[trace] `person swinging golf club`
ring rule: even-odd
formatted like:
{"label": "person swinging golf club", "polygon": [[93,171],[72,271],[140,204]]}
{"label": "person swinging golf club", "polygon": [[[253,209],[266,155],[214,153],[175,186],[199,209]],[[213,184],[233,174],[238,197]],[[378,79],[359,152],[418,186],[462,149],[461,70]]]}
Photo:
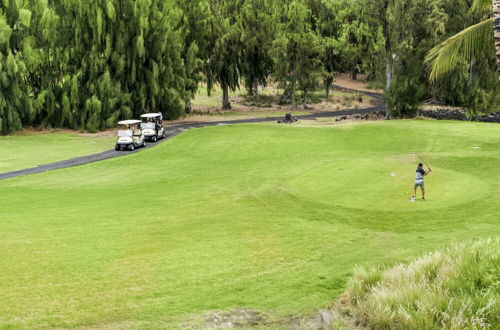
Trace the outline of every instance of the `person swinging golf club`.
{"label": "person swinging golf club", "polygon": [[414,185],[414,193],[411,201],[415,201],[416,199],[417,188],[420,187],[421,189],[422,196],[422,200],[425,200],[425,190],[424,177],[428,175],[433,170],[429,167],[428,171],[423,170],[423,164],[419,163],[417,168],[416,171],[416,179]]}

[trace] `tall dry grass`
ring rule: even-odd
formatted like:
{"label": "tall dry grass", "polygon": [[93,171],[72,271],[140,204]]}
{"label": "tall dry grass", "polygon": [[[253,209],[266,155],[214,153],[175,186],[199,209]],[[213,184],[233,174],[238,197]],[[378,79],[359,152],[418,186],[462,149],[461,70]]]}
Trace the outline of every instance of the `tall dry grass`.
{"label": "tall dry grass", "polygon": [[400,264],[388,269],[357,269],[350,283],[345,297],[353,316],[364,326],[377,329],[500,329],[500,238],[458,243],[442,251],[437,251],[424,256],[408,264]]}

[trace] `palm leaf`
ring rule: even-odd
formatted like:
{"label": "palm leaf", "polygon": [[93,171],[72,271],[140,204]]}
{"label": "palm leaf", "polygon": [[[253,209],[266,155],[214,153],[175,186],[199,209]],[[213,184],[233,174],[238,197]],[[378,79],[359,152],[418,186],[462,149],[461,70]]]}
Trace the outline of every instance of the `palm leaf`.
{"label": "palm leaf", "polygon": [[493,19],[491,18],[470,27],[462,31],[430,50],[427,55],[425,61],[431,71],[429,80],[434,81],[445,74],[451,71],[458,66],[460,62],[460,58],[464,58],[469,62],[474,58],[484,57],[484,54],[493,50]]}
{"label": "palm leaf", "polygon": [[490,0],[474,0],[474,1],[471,7],[470,12],[471,13],[475,12],[489,9],[491,12],[492,1]]}

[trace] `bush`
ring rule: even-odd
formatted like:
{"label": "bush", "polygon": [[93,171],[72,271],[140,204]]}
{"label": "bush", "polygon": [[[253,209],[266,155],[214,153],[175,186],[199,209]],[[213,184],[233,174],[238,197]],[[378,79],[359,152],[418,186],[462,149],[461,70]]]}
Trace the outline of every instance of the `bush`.
{"label": "bush", "polygon": [[492,111],[499,110],[494,106],[498,106],[496,99],[496,91],[489,91],[479,88],[475,88],[469,93],[467,103],[466,101],[467,116],[474,118],[478,116],[486,114]]}
{"label": "bush", "polygon": [[350,283],[346,294],[354,315],[363,325],[378,329],[491,329],[500,328],[500,238],[458,243],[441,252],[438,251],[424,256],[406,265],[401,264],[388,269],[357,269]]}
{"label": "bush", "polygon": [[422,83],[418,77],[399,77],[393,81],[393,83],[390,92],[386,94],[387,104],[391,114],[391,117],[402,118],[412,117],[417,113],[418,108],[425,98],[427,91],[426,83]]}

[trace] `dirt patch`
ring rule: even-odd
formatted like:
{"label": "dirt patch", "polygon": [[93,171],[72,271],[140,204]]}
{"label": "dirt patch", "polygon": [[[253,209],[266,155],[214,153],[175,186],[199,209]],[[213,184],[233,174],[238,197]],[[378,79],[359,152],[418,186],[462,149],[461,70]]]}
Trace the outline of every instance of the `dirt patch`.
{"label": "dirt patch", "polygon": [[[335,308],[331,309],[325,309],[318,312],[318,313],[308,317],[289,320],[287,323],[282,323],[282,328],[289,329],[313,329],[322,330],[339,329],[362,330],[368,330],[360,324],[352,317],[347,313],[345,313]],[[278,327],[281,327],[279,324]]]}
{"label": "dirt patch", "polygon": [[253,328],[261,326],[264,324],[264,317],[261,312],[248,308],[237,308],[230,311],[211,311],[198,318],[191,324],[186,324],[184,328],[195,329],[222,329],[245,328]]}
{"label": "dirt patch", "polygon": [[426,104],[422,106],[421,105],[421,110],[435,111],[438,110],[454,110],[465,111],[465,109],[458,107],[443,105]]}
{"label": "dirt patch", "polygon": [[372,92],[381,93],[381,95],[384,91],[383,90],[379,90],[369,89],[368,87],[368,83],[366,80],[366,75],[361,75],[363,74],[358,75],[358,79],[356,80],[352,80],[350,79],[348,74],[340,74],[340,75],[336,77],[333,83],[336,85],[346,88],[351,89],[353,89],[366,92]]}
{"label": "dirt patch", "polygon": [[184,328],[191,329],[233,329],[237,328],[244,329],[313,329],[321,330],[334,329],[344,329],[367,330],[351,316],[349,311],[342,305],[341,298],[334,307],[321,310],[315,314],[301,317],[295,316],[270,316],[266,317],[263,313],[250,308],[237,308],[230,311],[211,311],[201,316],[195,317],[194,321],[184,325]]}
{"label": "dirt patch", "polygon": [[358,122],[365,121],[376,121],[385,119],[385,115],[380,112],[376,112],[368,114],[360,114],[340,116],[335,116],[323,118],[318,118],[307,120],[298,120],[300,121],[294,125],[304,127],[329,127],[336,126]]}
{"label": "dirt patch", "polygon": [[83,132],[69,129],[43,129],[27,128],[23,130],[15,132],[10,135],[15,136],[22,136],[39,135],[57,133],[63,133],[75,135],[83,137],[95,138],[96,137],[116,137],[116,129],[110,129],[94,133]]}
{"label": "dirt patch", "polygon": [[109,129],[107,130],[94,133],[85,133],[73,132],[76,134],[83,137],[116,137],[117,135],[117,129]]}
{"label": "dirt patch", "polygon": [[294,115],[313,114],[345,110],[358,109],[376,105],[377,101],[370,96],[359,93],[348,91],[340,91],[332,89],[330,96],[326,98],[322,90],[312,91],[307,104],[301,104],[298,100],[297,109],[293,110],[290,104],[280,104],[283,91],[274,84],[260,89],[260,95],[258,99],[254,99],[243,94],[241,91],[237,94],[230,95],[230,101],[233,109],[228,110],[221,110],[220,103],[220,97],[216,93],[209,97],[201,94],[197,97],[202,98],[203,102],[193,102],[193,113],[190,114],[179,120],[168,122],[171,124],[179,124],[190,123],[194,121],[203,122],[218,121],[232,119],[243,119],[259,117],[281,116],[291,111]]}

